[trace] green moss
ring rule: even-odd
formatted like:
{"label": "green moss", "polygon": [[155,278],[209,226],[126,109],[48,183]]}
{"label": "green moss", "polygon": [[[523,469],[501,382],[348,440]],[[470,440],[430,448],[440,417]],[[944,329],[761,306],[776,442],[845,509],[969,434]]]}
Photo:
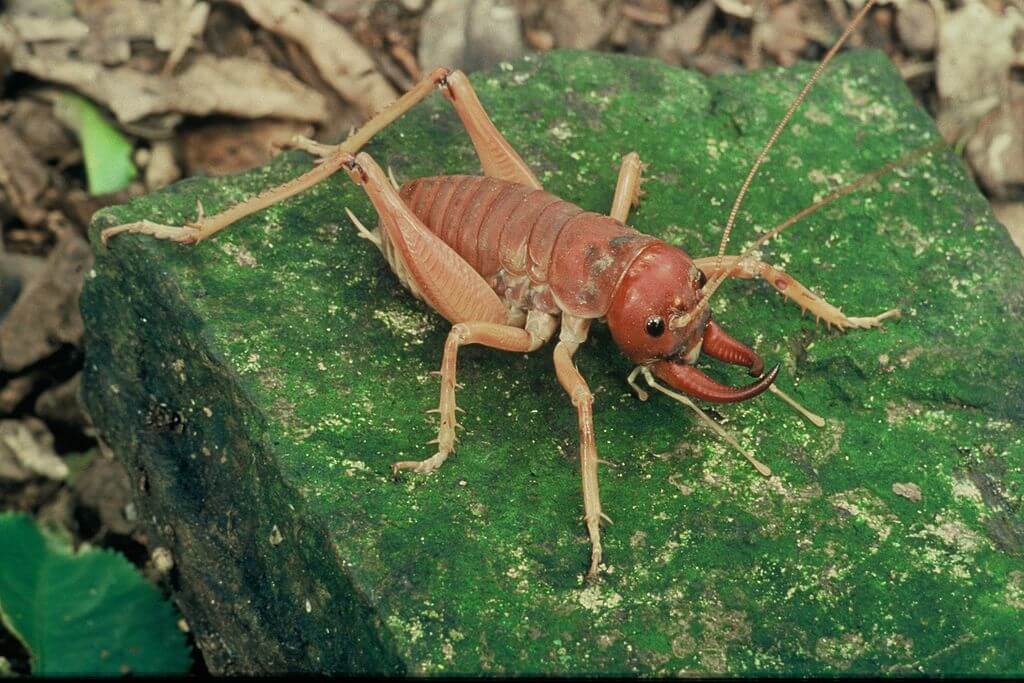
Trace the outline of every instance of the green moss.
{"label": "green moss", "polygon": [[[467,412],[459,451],[434,476],[390,478],[391,461],[430,456],[439,361],[447,324],[403,291],[372,246],[356,238],[343,207],[372,223],[370,202],[342,176],[246,220],[195,248],[124,236],[101,249],[82,304],[88,323],[86,397],[97,424],[134,473],[152,533],[177,554],[180,603],[216,671],[378,669],[417,672],[678,672],[797,673],[904,671],[997,673],[1024,672],[1021,596],[1024,356],[1015,342],[1024,336],[1024,265],[956,158],[937,153],[814,215],[768,248],[764,256],[856,316],[899,306],[905,317],[883,329],[838,335],[802,317],[761,282],[730,282],[713,307],[723,326],[785,368],[778,384],[830,420],[817,430],[770,396],[714,410],[777,474],[767,482],[673,402],[632,398],[623,380],[630,366],[599,326],[577,357],[594,392],[598,448],[613,467],[601,467],[602,500],[615,523],[603,532],[608,572],[596,587],[581,582],[589,549],[581,517],[575,417],[543,351],[526,357],[473,348],[460,352],[460,404]],[[473,79],[482,101],[549,190],[595,211],[609,207],[620,155],[635,149],[648,165],[645,198],[631,223],[700,255],[714,253],[731,200],[752,159],[808,73],[808,65],[711,80],[640,59],[557,51]],[[734,248],[840,185],[937,139],[934,127],[882,55],[865,51],[837,60],[771,156],[741,213]],[[367,148],[401,178],[478,170],[471,147],[446,103],[435,95]],[[97,216],[92,229],[143,218],[174,224],[193,217],[197,197],[210,213],[309,168],[308,158],[293,152],[252,173],[220,180],[194,179]],[[915,503],[892,493],[894,482],[918,484],[924,499]]]}

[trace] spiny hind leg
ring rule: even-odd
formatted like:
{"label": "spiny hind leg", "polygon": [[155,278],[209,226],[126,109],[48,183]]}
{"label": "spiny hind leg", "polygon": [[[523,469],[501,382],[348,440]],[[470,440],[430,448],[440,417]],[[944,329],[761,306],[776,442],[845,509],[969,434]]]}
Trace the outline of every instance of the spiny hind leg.
{"label": "spiny hind leg", "polygon": [[437,453],[424,461],[403,461],[394,463],[392,467],[394,475],[403,470],[411,470],[420,473],[428,473],[437,469],[454,449],[457,428],[455,392],[457,385],[456,377],[457,355],[460,347],[471,344],[478,344],[501,350],[525,353],[535,350],[553,336],[557,322],[553,316],[532,311],[527,318],[525,329],[504,325],[477,322],[459,323],[453,327],[446,340],[440,372],[441,380],[440,400],[438,410],[440,421],[436,443],[438,447]]}
{"label": "spiny hind leg", "polygon": [[630,209],[638,205],[643,192],[641,188],[643,180],[642,174],[644,166],[636,152],[630,152],[623,157],[621,163],[613,200],[609,216],[623,223],[627,223]]}
{"label": "spiny hind leg", "polygon": [[401,99],[409,98],[409,104],[403,107],[398,105],[401,100],[367,124],[341,146],[324,145],[297,135],[289,145],[306,151],[321,158],[329,156],[340,146],[353,147],[349,141],[355,141],[360,146],[374,134],[422,98],[436,84],[444,96],[453,106],[473,144],[485,175],[496,178],[540,189],[541,185],[532,171],[493,123],[464,73],[458,70],[438,69],[413,89],[426,88],[425,93],[410,97],[412,90]]}
{"label": "spiny hind leg", "polygon": [[205,216],[200,205],[197,219],[182,226],[174,226],[142,221],[112,227],[102,231],[101,238],[104,243],[111,237],[121,233],[142,234],[187,244],[194,244],[207,238],[243,218],[297,194],[320,182],[339,170],[377,133],[397,119],[433,91],[436,86],[445,82],[449,74],[447,69],[437,68],[406,93],[369,120],[345,141],[337,145],[325,145],[298,135],[281,147],[303,149],[317,158],[313,169],[279,186],[266,190],[215,215]]}
{"label": "spiny hind leg", "polygon": [[860,329],[878,327],[886,319],[900,317],[900,310],[890,309],[876,316],[858,317],[850,317],[845,315],[842,310],[816,295],[792,277],[781,270],[767,263],[751,259],[741,260],[739,256],[723,256],[721,262],[721,268],[717,267],[719,260],[717,256],[703,258],[695,259],[695,265],[710,279],[723,270],[728,270],[729,276],[747,279],[758,277],[766,281],[787,299],[800,306],[802,310],[811,312],[817,320],[823,320],[829,327],[834,326],[842,330],[856,328]]}

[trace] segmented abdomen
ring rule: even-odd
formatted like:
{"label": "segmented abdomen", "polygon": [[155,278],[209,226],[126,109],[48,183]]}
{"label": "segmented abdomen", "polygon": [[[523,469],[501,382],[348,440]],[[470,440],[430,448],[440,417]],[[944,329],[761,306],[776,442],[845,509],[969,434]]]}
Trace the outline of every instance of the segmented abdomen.
{"label": "segmented abdomen", "polygon": [[554,313],[563,311],[584,317],[599,317],[605,314],[612,290],[638,252],[655,240],[606,216],[586,211],[547,192],[490,177],[470,176],[440,176],[414,180],[401,187],[400,196],[425,225],[463,258],[509,301],[522,300],[527,307]]}

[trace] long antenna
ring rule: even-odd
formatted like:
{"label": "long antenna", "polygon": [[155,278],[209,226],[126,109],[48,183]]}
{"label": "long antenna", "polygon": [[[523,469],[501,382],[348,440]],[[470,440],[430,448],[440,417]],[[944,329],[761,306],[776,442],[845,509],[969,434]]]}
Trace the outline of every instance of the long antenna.
{"label": "long antenna", "polygon": [[[738,259],[738,263],[749,257],[762,245],[788,228],[827,205],[855,191],[895,169],[907,166],[930,153],[948,147],[944,141],[940,140],[912,151],[902,157],[860,177],[856,180],[838,188],[819,200],[801,210],[770,230],[762,233]],[[716,274],[708,280],[702,290],[704,296],[692,310],[674,320],[671,325],[677,327],[684,327],[707,307],[712,296],[728,276],[728,270],[718,265]]]}
{"label": "long antenna", "polygon": [[841,36],[824,57],[776,127],[774,131],[752,166],[735,200],[729,215],[718,253],[718,267],[721,268],[722,261],[729,238],[743,201],[756,174],[760,167],[766,159],[768,154],[794,114],[831,60],[841,48],[877,0],[868,0],[848,25]]}

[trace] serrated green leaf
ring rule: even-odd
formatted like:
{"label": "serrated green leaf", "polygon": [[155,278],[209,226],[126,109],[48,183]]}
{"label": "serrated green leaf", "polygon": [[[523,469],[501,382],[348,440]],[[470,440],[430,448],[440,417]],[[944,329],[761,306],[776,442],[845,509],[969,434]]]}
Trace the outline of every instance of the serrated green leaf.
{"label": "serrated green leaf", "polygon": [[137,171],[132,159],[133,144],[102,113],[93,103],[86,99],[70,93],[63,93],[58,100],[55,111],[62,121],[75,131],[81,143],[86,170],[89,193],[93,195],[101,195],[124,189],[135,177]]}
{"label": "serrated green leaf", "polygon": [[30,651],[34,675],[182,673],[190,668],[190,657],[183,633],[176,627],[177,611],[124,557],[112,551],[85,547],[75,553],[65,541],[40,529],[29,517],[17,514],[0,514],[0,620]]}

